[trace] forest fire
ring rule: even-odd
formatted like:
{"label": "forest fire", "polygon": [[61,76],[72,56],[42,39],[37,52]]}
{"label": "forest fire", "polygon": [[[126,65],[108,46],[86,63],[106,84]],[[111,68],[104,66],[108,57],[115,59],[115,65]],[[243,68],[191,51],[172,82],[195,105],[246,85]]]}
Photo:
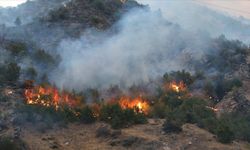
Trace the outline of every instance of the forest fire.
{"label": "forest fire", "polygon": [[186,90],[186,86],[183,81],[181,81],[178,83],[174,81],[170,83],[168,88],[178,93],[182,91],[185,91]]}
{"label": "forest fire", "polygon": [[24,94],[26,99],[26,103],[30,105],[40,105],[46,107],[53,107],[57,110],[58,110],[60,106],[65,106],[73,108],[74,107],[78,106],[78,103],[79,105],[81,99],[78,97],[72,95],[67,92],[63,91],[64,92],[59,92],[59,90],[57,88],[49,86],[43,86],[45,87],[39,86],[34,86],[36,87],[28,88],[26,89]]}
{"label": "forest fire", "polygon": [[119,101],[120,106],[124,109],[128,108],[133,109],[137,112],[139,113],[148,114],[149,109],[149,105],[148,102],[140,97],[134,98],[134,99],[126,97],[122,97]]}

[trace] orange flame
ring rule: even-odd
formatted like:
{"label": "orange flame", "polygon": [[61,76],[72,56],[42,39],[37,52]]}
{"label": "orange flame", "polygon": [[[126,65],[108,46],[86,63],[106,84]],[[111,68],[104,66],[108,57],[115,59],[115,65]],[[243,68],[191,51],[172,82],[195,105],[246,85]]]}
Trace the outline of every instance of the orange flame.
{"label": "orange flame", "polygon": [[186,87],[183,81],[182,81],[178,83],[177,83],[174,81],[170,83],[169,86],[170,89],[178,93],[182,91],[185,91],[186,89]]}
{"label": "orange flame", "polygon": [[26,89],[24,94],[26,99],[26,103],[30,105],[40,105],[46,107],[53,107],[57,110],[60,106],[65,106],[72,107],[80,106],[77,104],[80,104],[80,98],[78,97],[73,96],[73,95],[68,93],[64,91],[65,92],[60,93],[58,89],[54,87],[49,86],[45,87],[40,86],[36,86],[36,87]]}
{"label": "orange flame", "polygon": [[134,109],[136,112],[141,113],[148,114],[149,109],[149,105],[147,101],[144,100],[140,97],[135,98],[133,99],[126,97],[122,97],[119,101],[120,106],[124,109],[131,108],[129,109]]}

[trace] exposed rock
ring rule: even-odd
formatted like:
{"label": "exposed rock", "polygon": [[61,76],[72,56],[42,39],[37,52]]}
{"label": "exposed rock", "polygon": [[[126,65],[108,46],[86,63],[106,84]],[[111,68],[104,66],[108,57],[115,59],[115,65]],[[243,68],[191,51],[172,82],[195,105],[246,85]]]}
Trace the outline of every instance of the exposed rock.
{"label": "exposed rock", "polygon": [[217,104],[216,107],[218,109],[218,113],[219,115],[226,112],[238,112],[245,113],[249,111],[250,109],[250,102],[245,96],[244,92],[240,90],[237,90],[230,92],[224,97],[222,101]]}

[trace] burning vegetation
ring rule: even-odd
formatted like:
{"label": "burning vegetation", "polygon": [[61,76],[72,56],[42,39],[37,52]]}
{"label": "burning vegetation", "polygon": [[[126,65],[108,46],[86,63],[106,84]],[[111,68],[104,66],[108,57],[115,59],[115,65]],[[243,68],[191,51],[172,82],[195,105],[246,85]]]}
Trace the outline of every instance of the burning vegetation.
{"label": "burning vegetation", "polygon": [[121,107],[121,108],[126,109],[134,109],[135,112],[138,113],[148,114],[149,108],[150,107],[147,100],[145,100],[140,97],[139,97],[132,99],[128,97],[122,97],[119,101],[119,103]]}
{"label": "burning vegetation", "polygon": [[38,85],[40,86],[35,86],[31,88],[26,89],[25,92],[26,103],[30,105],[40,105],[46,107],[54,107],[57,111],[60,107],[61,106],[67,106],[71,108],[79,107],[81,104],[82,97],[73,95],[68,92],[65,91],[61,92],[55,87],[50,86],[48,85],[42,86]]}
{"label": "burning vegetation", "polygon": [[33,86],[33,82],[28,82],[28,83],[24,92],[27,106],[37,106],[42,109],[51,108],[57,112],[52,115],[63,113],[63,116],[69,121],[79,121],[85,123],[91,123],[97,120],[103,121],[111,125],[112,128],[123,128],[135,124],[139,124],[146,123],[148,117],[157,118],[164,118],[166,121],[163,126],[164,133],[177,132],[181,132],[181,126],[186,123],[195,123],[200,127],[204,128],[217,135],[220,141],[225,143],[231,141],[233,136],[231,133],[225,140],[223,136],[225,132],[220,130],[222,129],[232,130],[221,120],[215,116],[219,109],[214,106],[210,99],[204,101],[204,98],[198,98],[193,95],[191,87],[193,82],[198,79],[195,77],[184,71],[181,71],[163,75],[164,82],[158,85],[161,89],[158,91],[162,91],[157,95],[146,95],[146,88],[133,88],[132,93],[123,94],[123,92],[118,92],[114,99],[113,91],[110,96],[111,100],[109,98],[102,100],[100,91],[95,89],[94,95],[92,103],[85,103],[84,99],[86,98],[89,92],[83,93],[80,95],[62,90],[61,91],[54,86],[44,85]]}
{"label": "burning vegetation", "polygon": [[178,83],[175,81],[171,81],[173,82],[168,83],[166,87],[168,89],[170,89],[178,93],[184,91],[186,91],[186,86],[183,81],[181,81]]}

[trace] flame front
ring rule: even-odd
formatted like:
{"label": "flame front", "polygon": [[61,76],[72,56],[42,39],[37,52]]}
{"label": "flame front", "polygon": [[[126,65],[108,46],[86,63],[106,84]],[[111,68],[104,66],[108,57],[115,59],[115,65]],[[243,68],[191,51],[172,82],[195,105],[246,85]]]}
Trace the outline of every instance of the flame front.
{"label": "flame front", "polygon": [[61,93],[54,87],[47,86],[49,87],[35,86],[37,87],[30,88],[25,90],[25,93],[26,103],[32,105],[40,105],[46,107],[54,107],[56,110],[61,106],[65,105],[69,107],[73,107],[77,106],[80,101],[80,99],[73,96],[65,91]]}
{"label": "flame front", "polygon": [[147,101],[142,99],[141,97],[136,98],[132,99],[127,97],[122,97],[119,101],[120,106],[124,109],[131,108],[129,109],[134,109],[136,112],[141,113],[148,114],[149,109],[149,105]]}

